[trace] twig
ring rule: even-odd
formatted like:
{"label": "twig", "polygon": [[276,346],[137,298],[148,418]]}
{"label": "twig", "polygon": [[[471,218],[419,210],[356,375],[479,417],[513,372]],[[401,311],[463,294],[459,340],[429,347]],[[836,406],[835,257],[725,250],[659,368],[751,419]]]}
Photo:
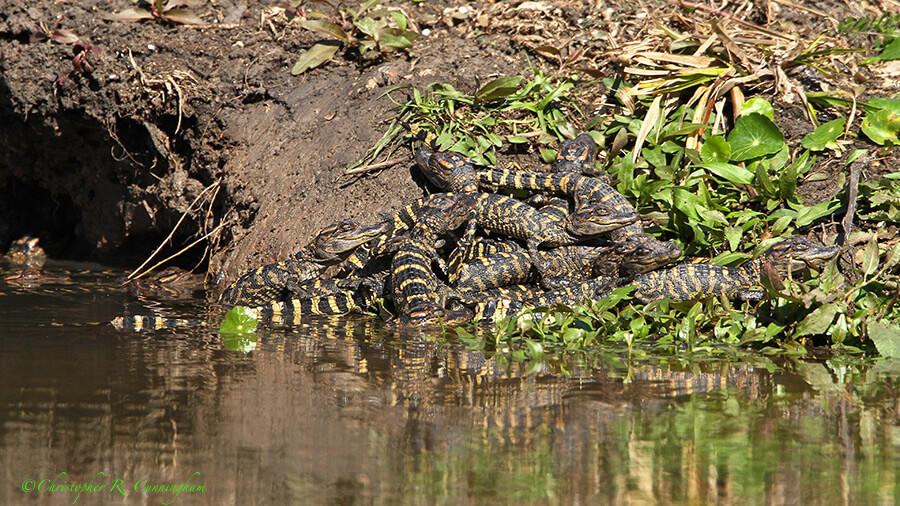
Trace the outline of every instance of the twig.
{"label": "twig", "polygon": [[204,189],[194,200],[184,212],[169,234],[160,244],[152,254],[137,268],[126,278],[129,280],[138,277],[138,272],[151,261],[151,259],[157,255],[167,242],[169,242],[177,229],[197,202],[211,189],[217,187],[221,181],[217,181]]}
{"label": "twig", "polygon": [[409,156],[405,157],[400,157],[391,159],[381,162],[360,167],[354,168],[355,169],[346,170],[344,174],[355,174],[367,172],[376,170],[392,166],[405,161],[409,160]]}
{"label": "twig", "polygon": [[843,235],[843,245],[850,245],[850,236],[856,211],[858,191],[858,186],[861,169],[864,165],[868,165],[871,161],[871,157],[867,154],[865,154],[850,164],[850,176],[849,181],[847,210],[845,216],[842,221]]}
{"label": "twig", "polygon": [[209,232],[186,246],[177,252],[162,260],[158,262],[149,269],[148,272],[151,271],[164,264],[168,261],[178,256],[198,243],[204,240],[220,230],[226,224],[223,222]]}

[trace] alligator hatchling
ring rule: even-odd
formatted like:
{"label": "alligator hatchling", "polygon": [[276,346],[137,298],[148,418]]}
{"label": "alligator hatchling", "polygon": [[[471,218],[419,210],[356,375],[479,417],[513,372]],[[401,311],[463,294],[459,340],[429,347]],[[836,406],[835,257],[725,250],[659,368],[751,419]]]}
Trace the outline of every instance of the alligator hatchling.
{"label": "alligator hatchling", "polygon": [[[662,241],[646,232],[632,203],[611,186],[611,179],[597,164],[598,147],[586,133],[562,143],[547,173],[477,165],[457,152],[422,149],[415,153],[415,164],[438,192],[412,203],[393,216],[380,216],[369,225],[345,219],[321,230],[308,245],[292,258],[258,267],[241,276],[223,292],[217,303],[224,307],[244,305],[269,322],[292,325],[305,315],[341,314],[355,310],[379,312],[384,308],[392,312],[398,325],[441,323],[451,325],[477,320],[489,322],[516,315],[529,308],[560,304],[575,304],[604,297],[617,287],[633,286],[632,296],[643,303],[667,298],[678,301],[713,296],[758,297],[762,267],[769,265],[782,274],[817,267],[837,255],[838,248],[817,245],[802,236],[778,241],[759,257],[735,268],[700,263],[673,264],[684,255],[676,242]],[[141,329],[203,324],[186,320],[122,316],[113,322],[117,327]]]}

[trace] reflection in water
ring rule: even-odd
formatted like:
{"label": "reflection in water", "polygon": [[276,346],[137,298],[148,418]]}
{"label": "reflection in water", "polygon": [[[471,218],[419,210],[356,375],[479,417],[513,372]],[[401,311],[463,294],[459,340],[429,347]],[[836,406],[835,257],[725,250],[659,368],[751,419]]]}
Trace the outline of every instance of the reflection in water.
{"label": "reflection in water", "polygon": [[[864,368],[837,361],[809,362],[700,363],[687,361],[623,362],[620,356],[574,357],[529,374],[528,367],[433,339],[391,336],[377,323],[362,317],[311,320],[304,328],[259,331],[252,353],[228,352],[219,336],[209,328],[147,334],[117,332],[108,325],[74,325],[78,322],[107,320],[121,311],[141,311],[141,303],[100,283],[86,294],[41,287],[39,292],[3,287],[0,291],[0,464],[3,475],[0,503],[45,502],[72,504],[74,492],[22,493],[23,481],[57,477],[68,482],[123,480],[127,504],[169,502],[173,492],[134,491],[134,484],[177,484],[188,480],[206,486],[203,492],[181,493],[172,504],[210,503],[493,502],[634,503],[679,502],[764,503],[886,503],[899,501],[900,435],[897,371],[887,362]],[[83,493],[78,503],[123,503],[121,493],[107,490]]]}

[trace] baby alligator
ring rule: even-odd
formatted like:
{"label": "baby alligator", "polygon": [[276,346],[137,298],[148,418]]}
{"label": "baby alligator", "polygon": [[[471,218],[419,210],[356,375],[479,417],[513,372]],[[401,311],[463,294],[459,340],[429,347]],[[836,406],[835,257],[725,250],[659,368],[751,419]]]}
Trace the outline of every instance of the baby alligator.
{"label": "baby alligator", "polygon": [[577,173],[591,176],[606,185],[610,184],[610,177],[595,166],[598,149],[597,144],[589,134],[583,133],[573,139],[562,142],[557,155],[551,166],[553,172],[560,173]]}
{"label": "baby alligator", "polygon": [[430,265],[438,258],[434,245],[437,237],[459,227],[466,222],[476,203],[475,198],[467,194],[434,194],[427,199],[420,210],[419,221],[408,235],[395,238],[387,243],[386,248],[388,252],[395,251],[391,265],[391,290],[396,308],[399,314],[399,322],[406,324],[421,324],[432,323],[438,320],[467,320],[471,314],[460,315],[444,310],[445,288],[437,278]]}
{"label": "baby alligator", "polygon": [[820,268],[827,261],[835,257],[840,250],[838,246],[827,247],[815,244],[804,237],[799,236],[777,242],[758,258],[750,261],[739,267],[725,267],[703,263],[693,264],[681,264],[668,269],[655,271],[635,277],[637,287],[633,294],[638,300],[646,303],[667,297],[675,301],[685,301],[708,295],[747,296],[756,295],[748,292],[751,287],[759,285],[761,268],[765,263],[769,263],[780,273],[786,273],[790,267],[791,272],[799,272],[808,267]]}
{"label": "baby alligator", "polygon": [[311,242],[292,258],[288,260],[265,265],[243,275],[223,292],[219,299],[220,304],[235,305],[257,306],[275,301],[286,300],[303,293],[300,288],[301,284],[319,277],[329,265],[341,261],[341,256],[362,244],[384,233],[390,225],[386,220],[372,225],[361,225],[351,220],[342,220],[319,231]]}

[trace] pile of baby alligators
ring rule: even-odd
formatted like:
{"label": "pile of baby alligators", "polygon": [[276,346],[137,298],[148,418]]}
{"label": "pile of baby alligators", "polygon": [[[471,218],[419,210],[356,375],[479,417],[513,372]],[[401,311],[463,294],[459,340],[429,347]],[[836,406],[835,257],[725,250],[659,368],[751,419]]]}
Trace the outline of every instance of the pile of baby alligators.
{"label": "pile of baby alligators", "polygon": [[527,308],[580,303],[605,296],[617,286],[634,285],[633,296],[644,303],[667,297],[679,301],[710,295],[757,297],[762,293],[749,290],[759,284],[761,266],[768,262],[780,272],[797,272],[808,266],[818,267],[838,253],[838,248],[819,246],[800,236],[778,242],[760,257],[734,269],[699,262],[669,266],[683,255],[675,242],[663,242],[645,233],[632,203],[610,186],[609,176],[596,166],[597,145],[587,133],[562,143],[550,172],[532,172],[477,165],[456,152],[421,150],[415,154],[416,165],[439,191],[411,204],[393,216],[384,216],[372,225],[345,220],[324,228],[294,257],[247,272],[225,290],[218,301],[224,305],[253,307],[259,317],[285,322],[304,314],[343,314],[357,309],[377,311],[378,300],[393,310],[397,324],[433,324],[456,325],[472,321],[489,322],[520,313]]}

